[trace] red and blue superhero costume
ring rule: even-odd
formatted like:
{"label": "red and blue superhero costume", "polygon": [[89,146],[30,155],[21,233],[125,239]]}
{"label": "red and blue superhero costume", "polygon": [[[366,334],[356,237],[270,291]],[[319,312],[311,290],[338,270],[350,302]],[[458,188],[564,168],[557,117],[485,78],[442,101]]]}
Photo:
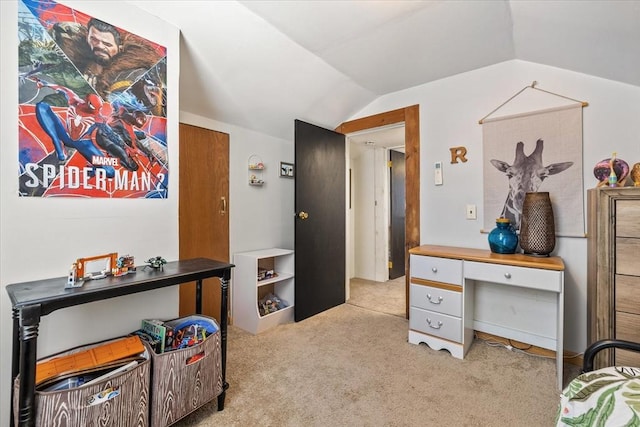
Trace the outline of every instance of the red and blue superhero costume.
{"label": "red and blue superhero costume", "polygon": [[[51,139],[57,156],[60,162],[64,162],[68,159],[65,147],[76,149],[92,166],[94,157],[105,157],[105,152],[110,156],[118,158],[121,165],[130,170],[134,171],[138,169],[138,165],[125,150],[125,144],[121,136],[114,131],[108,123],[112,111],[111,104],[103,102],[98,95],[91,93],[83,99],[69,89],[60,85],[50,84],[37,80],[38,87],[48,87],[57,91],[66,97],[68,105],[65,121],[58,117],[48,103],[41,101],[36,104],[36,117],[40,125]],[[108,178],[115,177],[115,169],[109,165],[100,165],[105,171]]]}

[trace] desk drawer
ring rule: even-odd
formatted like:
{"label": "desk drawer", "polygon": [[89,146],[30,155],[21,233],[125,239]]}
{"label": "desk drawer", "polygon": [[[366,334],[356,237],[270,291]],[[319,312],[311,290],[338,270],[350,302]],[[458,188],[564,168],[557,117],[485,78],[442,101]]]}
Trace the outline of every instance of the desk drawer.
{"label": "desk drawer", "polygon": [[410,307],[410,312],[409,325],[410,329],[414,330],[456,342],[462,342],[462,323],[461,318],[438,313],[414,307]]}
{"label": "desk drawer", "polygon": [[555,292],[561,292],[563,284],[562,275],[562,271],[535,269],[536,268],[517,267],[506,265],[475,262],[467,261],[464,265],[464,278],[497,283]]}
{"label": "desk drawer", "polygon": [[412,254],[410,257],[410,276],[414,277],[434,281],[458,285],[462,285],[462,260],[416,255]]}
{"label": "desk drawer", "polygon": [[454,291],[416,284],[410,284],[410,305],[420,308],[454,316],[461,317],[462,307],[462,293]]}

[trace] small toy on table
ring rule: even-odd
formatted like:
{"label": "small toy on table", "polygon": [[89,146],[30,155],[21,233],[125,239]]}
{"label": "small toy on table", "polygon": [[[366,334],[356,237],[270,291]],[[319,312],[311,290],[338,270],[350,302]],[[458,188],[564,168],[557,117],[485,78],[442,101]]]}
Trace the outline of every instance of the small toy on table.
{"label": "small toy on table", "polygon": [[122,276],[127,274],[136,272],[136,268],[134,265],[134,257],[130,255],[125,255],[118,258],[116,262],[116,266],[113,268],[112,273],[114,277]]}
{"label": "small toy on table", "polygon": [[66,282],[65,289],[67,289],[81,287],[82,287],[84,283],[82,279],[78,280],[77,269],[77,263],[73,263],[68,273],[67,284]]}
{"label": "small toy on table", "polygon": [[157,257],[153,257],[146,261],[148,265],[144,267],[151,267],[156,270],[158,269],[163,270],[163,266],[168,262],[165,259],[160,256],[155,256]]}

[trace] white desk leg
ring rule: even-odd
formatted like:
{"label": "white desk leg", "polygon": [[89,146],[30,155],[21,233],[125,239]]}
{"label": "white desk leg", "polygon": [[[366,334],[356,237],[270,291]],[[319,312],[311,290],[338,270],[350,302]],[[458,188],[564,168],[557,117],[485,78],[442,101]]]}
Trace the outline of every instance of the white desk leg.
{"label": "white desk leg", "polygon": [[564,338],[563,334],[564,326],[564,279],[562,279],[561,291],[558,293],[557,312],[557,331],[556,335],[557,343],[556,355],[557,363],[557,375],[558,387],[561,391],[563,387],[563,346]]}

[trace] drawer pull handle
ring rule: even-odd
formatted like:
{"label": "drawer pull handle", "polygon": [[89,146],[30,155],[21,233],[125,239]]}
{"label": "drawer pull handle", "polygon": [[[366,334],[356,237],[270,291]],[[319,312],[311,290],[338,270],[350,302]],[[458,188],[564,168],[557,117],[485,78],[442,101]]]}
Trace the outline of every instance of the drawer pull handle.
{"label": "drawer pull handle", "polygon": [[439,329],[441,328],[443,324],[442,321],[438,321],[436,326],[433,325],[431,319],[429,318],[427,318],[427,322],[430,327],[434,329]]}
{"label": "drawer pull handle", "polygon": [[504,274],[504,277],[508,279],[512,279],[510,278],[512,277],[510,273],[508,273],[508,272]]}
{"label": "drawer pull handle", "polygon": [[438,305],[439,303],[440,305],[443,300],[443,297],[441,296],[438,297],[437,301],[435,301],[431,298],[433,298],[431,294],[427,294],[427,299],[428,299],[430,303]]}
{"label": "drawer pull handle", "polygon": [[438,270],[437,267],[432,267],[432,271],[433,273],[437,273]]}

